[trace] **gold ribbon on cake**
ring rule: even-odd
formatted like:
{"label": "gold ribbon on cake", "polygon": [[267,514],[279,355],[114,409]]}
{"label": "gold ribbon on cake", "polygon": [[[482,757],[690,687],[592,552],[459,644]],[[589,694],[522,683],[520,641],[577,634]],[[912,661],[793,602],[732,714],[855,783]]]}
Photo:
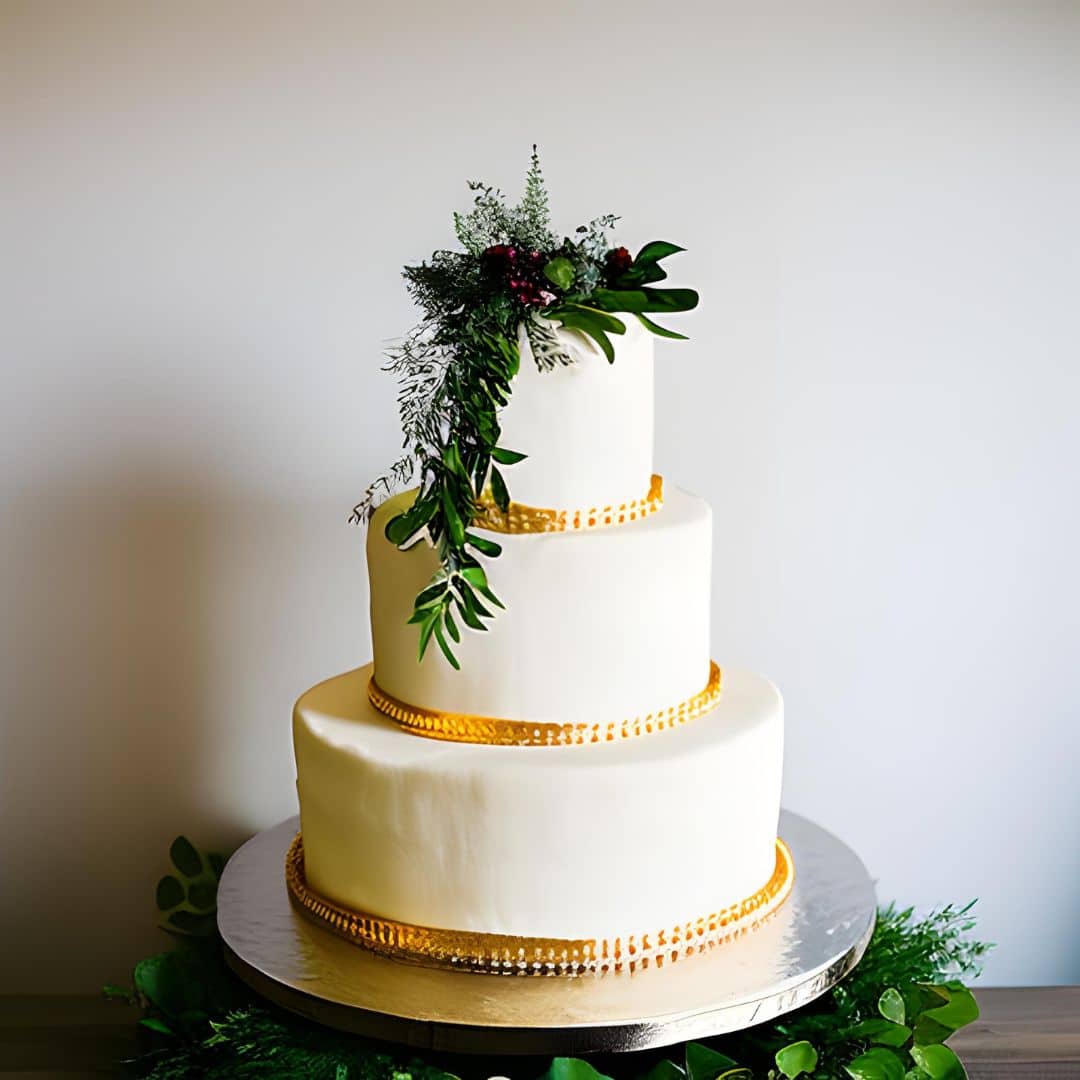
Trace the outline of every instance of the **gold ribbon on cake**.
{"label": "gold ribbon on cake", "polygon": [[673,706],[621,721],[582,723],[535,722],[487,717],[431,709],[401,701],[385,692],[372,677],[368,685],[368,698],[373,706],[412,734],[447,741],[494,745],[525,746],[565,746],[607,742],[654,733],[678,726],[699,717],[714,707],[721,693],[722,677],[719,666],[711,661],[706,686],[693,696]]}
{"label": "gold ribbon on cake", "polygon": [[553,509],[539,508],[511,502],[506,511],[501,510],[487,490],[478,501],[472,524],[480,528],[500,533],[546,533],[608,526],[628,523],[647,516],[660,509],[663,504],[663,477],[653,474],[649,489],[644,497],[620,504],[586,509]]}
{"label": "gold ribbon on cake", "polygon": [[354,911],[319,895],[308,886],[305,874],[302,836],[298,833],[287,852],[285,870],[289,896],[305,915],[352,942],[384,956],[458,970],[507,974],[566,975],[628,971],[677,960],[723,943],[756,927],[782,905],[793,888],[794,866],[789,848],[777,837],[775,866],[769,881],[754,894],[719,911],[655,932],[607,938],[560,939],[441,929],[415,925]]}

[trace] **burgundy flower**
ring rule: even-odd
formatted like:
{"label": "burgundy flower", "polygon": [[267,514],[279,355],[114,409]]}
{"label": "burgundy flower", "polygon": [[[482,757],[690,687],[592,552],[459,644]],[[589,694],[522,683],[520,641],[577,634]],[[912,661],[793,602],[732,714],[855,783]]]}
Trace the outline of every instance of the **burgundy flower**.
{"label": "burgundy flower", "polygon": [[481,263],[485,271],[494,275],[508,273],[517,260],[518,251],[514,246],[503,244],[498,244],[488,247],[481,255]]}
{"label": "burgundy flower", "polygon": [[614,277],[619,275],[630,269],[633,262],[633,258],[627,248],[621,246],[609,251],[606,258],[607,268],[610,275]]}

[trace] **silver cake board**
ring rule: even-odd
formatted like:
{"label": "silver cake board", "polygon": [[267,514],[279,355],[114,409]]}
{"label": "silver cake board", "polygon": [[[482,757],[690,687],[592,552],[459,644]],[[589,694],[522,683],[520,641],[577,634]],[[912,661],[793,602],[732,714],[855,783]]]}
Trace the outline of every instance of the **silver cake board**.
{"label": "silver cake board", "polygon": [[284,856],[300,824],[295,817],[256,835],[232,856],[223,874],[218,893],[218,922],[230,967],[260,995],[279,1006],[329,1027],[420,1049],[491,1055],[576,1055],[643,1050],[737,1031],[768,1021],[814,1000],[843,978],[861,958],[873,930],[876,908],[873,883],[858,856],[832,834],[805,818],[783,810],[778,831],[792,851],[795,868],[794,890],[780,909],[757,928],[736,939],[665,965],[632,972],[572,977],[479,974],[423,967],[377,956],[303,917],[291,903],[284,879]]}

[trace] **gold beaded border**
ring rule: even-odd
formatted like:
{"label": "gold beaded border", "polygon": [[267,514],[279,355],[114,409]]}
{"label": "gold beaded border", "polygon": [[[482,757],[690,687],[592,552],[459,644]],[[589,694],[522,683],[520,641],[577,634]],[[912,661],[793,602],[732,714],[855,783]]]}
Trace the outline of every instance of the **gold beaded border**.
{"label": "gold beaded border", "polygon": [[487,491],[478,501],[472,523],[476,527],[499,533],[548,533],[607,526],[628,523],[647,516],[659,510],[663,504],[663,481],[661,476],[653,474],[647,494],[642,498],[620,504],[586,509],[562,510],[539,508],[511,502],[507,511],[500,510]]}
{"label": "gold beaded border", "polygon": [[306,916],[357,945],[384,956],[428,965],[481,973],[535,975],[570,975],[633,971],[656,963],[657,967],[723,943],[753,929],[775,912],[789,896],[794,882],[794,865],[789,847],[777,837],[775,868],[767,884],[749,897],[722,910],[657,933],[598,939],[567,939],[518,936],[423,927],[354,911],[319,896],[306,883],[302,837],[299,832],[290,846],[285,861],[286,882],[291,899]]}
{"label": "gold beaded border", "polygon": [[373,706],[412,734],[445,741],[493,745],[532,746],[564,746],[607,742],[658,732],[681,725],[702,715],[714,707],[722,690],[722,673],[715,661],[711,661],[708,681],[702,690],[679,704],[628,720],[590,723],[529,722],[448,712],[417,706],[399,700],[380,689],[373,675],[368,684],[368,698]]}

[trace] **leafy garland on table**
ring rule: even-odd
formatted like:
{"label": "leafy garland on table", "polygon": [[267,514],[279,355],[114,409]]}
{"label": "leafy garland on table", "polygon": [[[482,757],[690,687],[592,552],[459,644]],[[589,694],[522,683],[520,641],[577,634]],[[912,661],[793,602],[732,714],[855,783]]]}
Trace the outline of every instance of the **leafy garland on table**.
{"label": "leafy garland on table", "polygon": [[329,1030],[261,1001],[227,969],[216,927],[216,886],[224,861],[220,856],[201,854],[182,836],[169,849],[176,872],[161,879],[156,894],[164,928],[177,939],[175,949],[138,962],[133,972],[133,988],[105,987],[106,994],[143,1006],[142,1025],[152,1046],[134,1063],[140,1076],[150,1079],[265,1077],[340,1080],[452,1080],[456,1077],[512,1076],[517,1080],[633,1080],[919,1080],[958,1080],[967,1074],[945,1040],[978,1017],[976,1000],[958,979],[977,976],[987,945],[971,939],[971,906],[942,908],[923,918],[891,906],[881,909],[869,948],[854,971],[817,1001],[769,1023],[706,1043],[689,1043],[673,1058],[674,1049],[582,1059],[414,1058],[397,1047]]}
{"label": "leafy garland on table", "polygon": [[422,659],[432,637],[455,670],[460,667],[451,645],[461,640],[457,619],[473,630],[482,631],[500,603],[476,554],[492,558],[501,554],[501,545],[470,530],[479,498],[487,494],[504,513],[511,501],[503,471],[526,455],[499,445],[498,411],[509,403],[512,381],[520,366],[519,331],[524,333],[537,366],[543,371],[574,362],[555,330],[559,325],[588,339],[613,363],[615,356],[611,336],[625,333],[626,325],[614,312],[633,313],[653,334],[682,340],[685,336],[654,323],[648,314],[684,312],[697,306],[698,294],[692,289],[654,287],[667,276],[660,262],[683,248],[664,241],[649,242],[633,257],[625,247],[612,247],[607,236],[619,218],[605,214],[578,228],[574,237],[560,238],[552,231],[546,187],[534,146],[523,199],[511,208],[502,192],[478,182],[470,183],[475,205],[468,213],[454,215],[455,232],[464,251],[437,250],[430,260],[403,270],[409,292],[423,313],[422,321],[390,355],[386,369],[399,378],[398,404],[403,436],[403,454],[387,473],[374,481],[353,511],[352,521],[368,521],[378,504],[396,488],[418,479],[420,487],[413,505],[387,522],[384,533],[393,544],[404,547],[425,535],[438,551],[440,566],[430,583],[417,595],[410,621],[419,626],[418,658]]}

